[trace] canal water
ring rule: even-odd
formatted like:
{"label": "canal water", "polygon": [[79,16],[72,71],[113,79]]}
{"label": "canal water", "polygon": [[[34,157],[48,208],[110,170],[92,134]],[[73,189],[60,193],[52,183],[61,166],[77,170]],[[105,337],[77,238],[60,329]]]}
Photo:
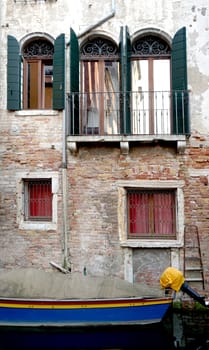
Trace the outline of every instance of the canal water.
{"label": "canal water", "polygon": [[174,339],[174,343],[177,349],[196,350],[209,350],[209,309],[203,309],[201,310],[190,310],[178,312],[174,312],[172,316],[172,324]]}
{"label": "canal water", "polygon": [[179,349],[180,350],[209,350],[209,309],[204,312],[194,311],[178,312],[170,311],[161,324],[157,325],[139,327],[135,326],[119,328],[114,327],[106,328],[97,328],[92,327],[85,331],[82,331],[78,329],[71,332],[68,330],[61,329],[57,331],[50,330],[46,331],[42,329],[37,330],[22,329],[21,332],[14,329],[6,329],[0,331],[0,350],[34,350],[38,349],[51,350],[91,350],[95,349],[100,350],[146,350],[150,349],[171,350]]}

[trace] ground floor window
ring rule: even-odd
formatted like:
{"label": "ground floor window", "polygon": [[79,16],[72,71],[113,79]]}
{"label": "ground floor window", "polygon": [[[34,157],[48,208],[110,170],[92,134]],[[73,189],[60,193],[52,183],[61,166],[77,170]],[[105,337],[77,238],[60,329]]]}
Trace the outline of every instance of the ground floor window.
{"label": "ground floor window", "polygon": [[180,180],[133,180],[127,181],[118,181],[118,227],[120,243],[121,247],[128,248],[169,248],[174,248],[183,246],[184,240],[184,194],[183,189],[185,185],[184,181]]}
{"label": "ground floor window", "polygon": [[21,172],[17,174],[17,220],[20,229],[33,230],[57,230],[57,220],[59,181],[59,174],[56,172],[41,171],[39,172]]}
{"label": "ground floor window", "polygon": [[35,179],[29,180],[28,179],[24,181],[24,196],[25,220],[49,221],[53,220],[52,219],[52,186],[51,179],[43,179],[39,180]]}
{"label": "ground floor window", "polygon": [[128,227],[128,238],[152,238],[156,239],[160,238],[171,239],[176,239],[176,191],[172,189],[171,190],[167,189],[158,190],[146,189],[127,189],[127,205]]}

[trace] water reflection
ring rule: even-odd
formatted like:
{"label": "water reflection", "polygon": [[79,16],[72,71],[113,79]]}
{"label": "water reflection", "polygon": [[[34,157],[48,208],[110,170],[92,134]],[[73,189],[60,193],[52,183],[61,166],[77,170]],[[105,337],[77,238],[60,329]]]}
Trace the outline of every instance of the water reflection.
{"label": "water reflection", "polygon": [[175,344],[176,348],[180,349],[189,350],[209,350],[209,310],[206,309],[201,311],[192,311],[192,310],[184,312],[178,313],[173,313],[173,332],[175,339]]}
{"label": "water reflection", "polygon": [[0,335],[0,350],[14,349],[29,350],[41,349],[58,350],[77,349],[81,350],[88,349],[112,349],[127,349],[148,350],[156,348],[156,343],[159,349],[164,350],[171,350],[173,347],[173,342],[162,325],[159,326],[147,327],[132,327],[114,328],[116,327],[108,328],[90,328],[86,331],[77,330],[71,331],[67,330],[51,330],[43,331],[43,329],[35,330],[24,329],[20,332],[8,330],[5,329]]}
{"label": "water reflection", "polygon": [[14,328],[12,330],[7,328],[0,330],[0,350],[69,350],[138,350],[158,349],[165,350],[209,350],[209,309],[204,313],[190,312],[184,313],[186,314],[170,312],[161,324],[149,326],[130,326],[102,328],[103,327],[91,327],[86,330],[76,329],[72,330],[60,328],[61,329],[50,329],[46,330],[45,328],[35,329],[25,328],[20,331]]}

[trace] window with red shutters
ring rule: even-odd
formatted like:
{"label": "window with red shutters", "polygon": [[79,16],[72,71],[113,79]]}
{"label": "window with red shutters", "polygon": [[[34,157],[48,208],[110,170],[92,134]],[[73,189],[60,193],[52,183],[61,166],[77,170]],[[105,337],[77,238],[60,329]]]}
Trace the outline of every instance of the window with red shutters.
{"label": "window with red shutters", "polygon": [[25,220],[49,221],[53,220],[52,219],[52,188],[51,179],[35,180],[27,180],[24,182],[25,186],[24,188],[25,192]]}
{"label": "window with red shutters", "polygon": [[128,238],[131,239],[137,238],[138,239],[142,238],[176,239],[176,190],[143,190],[131,189],[127,191],[128,224]]}

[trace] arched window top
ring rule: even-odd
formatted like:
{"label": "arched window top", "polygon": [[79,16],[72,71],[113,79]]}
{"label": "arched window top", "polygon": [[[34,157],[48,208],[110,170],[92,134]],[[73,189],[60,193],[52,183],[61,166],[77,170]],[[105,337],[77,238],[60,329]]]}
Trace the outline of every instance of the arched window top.
{"label": "arched window top", "polygon": [[118,49],[115,43],[112,41],[108,39],[100,37],[97,37],[90,40],[89,40],[82,45],[80,51],[81,59],[86,59],[103,58],[113,58],[118,57],[119,53],[118,54]]}
{"label": "arched window top", "polygon": [[52,43],[45,39],[36,39],[34,40],[29,42],[28,44],[24,46],[23,51],[23,57],[26,58],[38,57],[47,58],[52,58],[54,53],[54,47]]}
{"label": "arched window top", "polygon": [[134,41],[132,45],[132,56],[136,57],[141,56],[145,57],[150,56],[161,56],[159,57],[166,56],[170,56],[171,52],[170,46],[169,45],[166,41],[159,37],[154,35],[149,35],[138,38]]}

